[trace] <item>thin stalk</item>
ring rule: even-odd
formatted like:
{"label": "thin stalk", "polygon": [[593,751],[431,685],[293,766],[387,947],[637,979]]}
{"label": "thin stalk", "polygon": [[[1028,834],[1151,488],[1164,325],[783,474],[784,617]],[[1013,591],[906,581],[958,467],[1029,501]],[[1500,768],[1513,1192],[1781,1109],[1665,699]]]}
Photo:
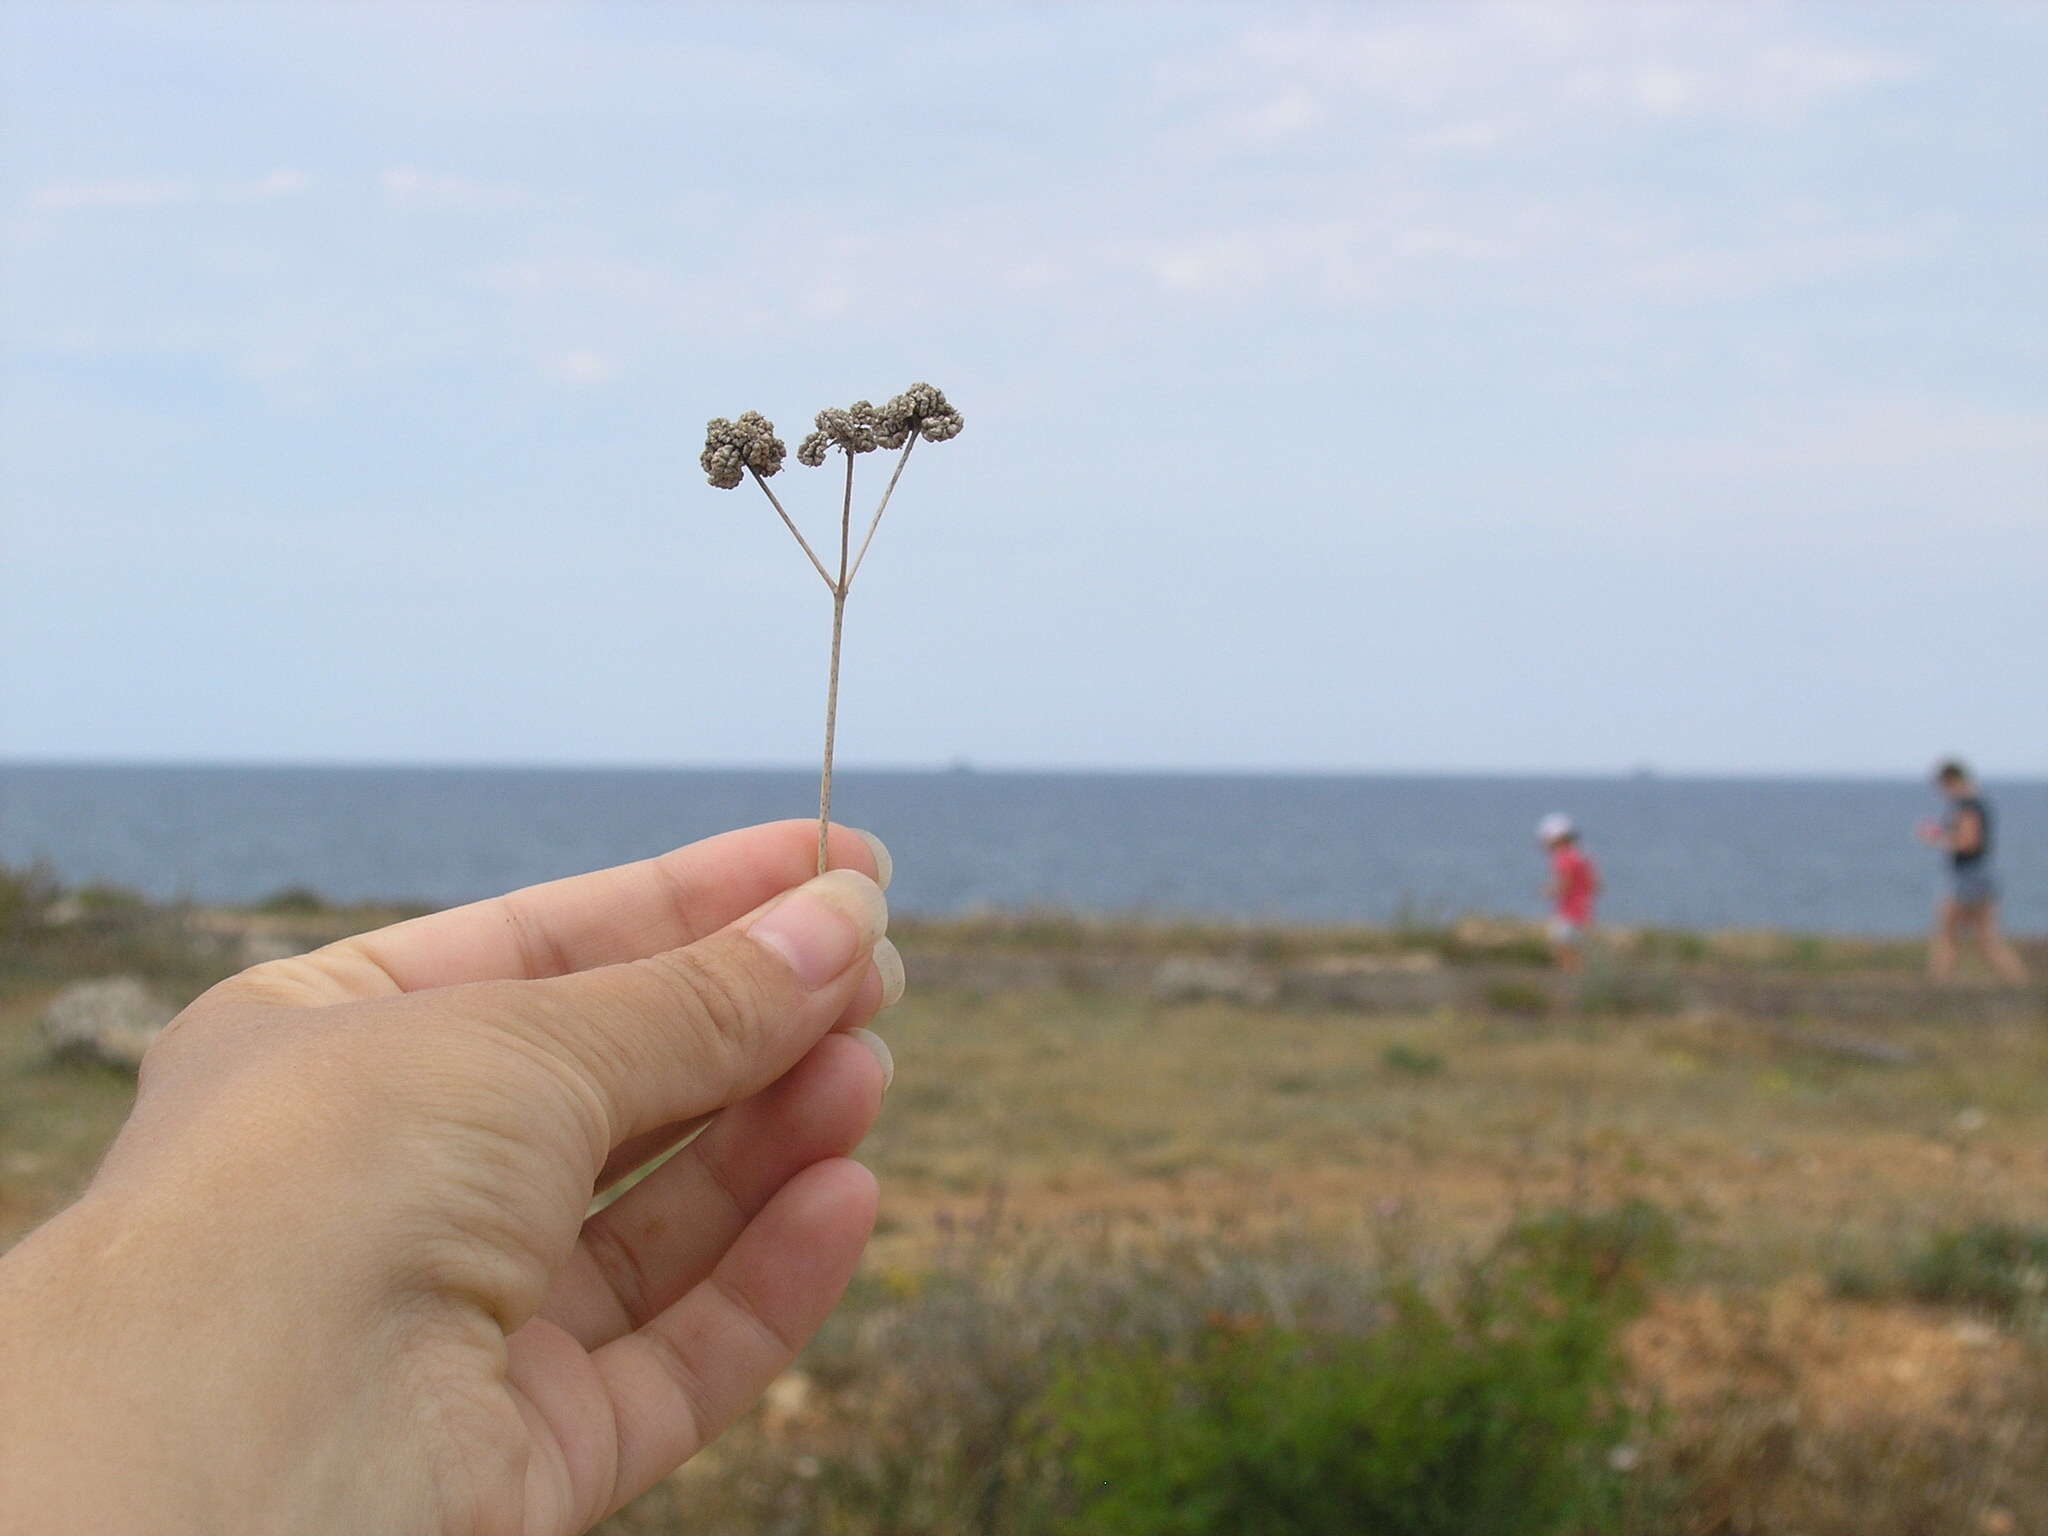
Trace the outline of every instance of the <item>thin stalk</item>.
{"label": "thin stalk", "polygon": [[767,497],[776,512],[804,552],[819,575],[830,589],[836,585],[817,555],[763,477],[749,466],[748,472]]}
{"label": "thin stalk", "polygon": [[836,712],[845,595],[844,591],[835,591],[824,749],[821,777],[817,862],[817,874],[825,874],[828,860],[827,846],[830,818]]}
{"label": "thin stalk", "polygon": [[917,432],[913,429],[905,445],[853,563],[852,569],[845,579],[849,585],[861,566],[891,497],[917,439]]}
{"label": "thin stalk", "polygon": [[837,701],[845,603],[850,581],[848,569],[851,500],[853,483],[854,455],[848,450],[840,534],[839,579],[832,585],[834,605],[823,760],[821,774],[817,859],[817,874],[822,875],[828,868],[828,845]]}

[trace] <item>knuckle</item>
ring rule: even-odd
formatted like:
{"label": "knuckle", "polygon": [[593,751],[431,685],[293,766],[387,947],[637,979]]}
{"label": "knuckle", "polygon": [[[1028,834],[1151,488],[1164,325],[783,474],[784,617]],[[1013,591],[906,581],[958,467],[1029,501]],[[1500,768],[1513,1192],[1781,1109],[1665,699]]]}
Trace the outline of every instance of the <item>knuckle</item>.
{"label": "knuckle", "polygon": [[644,1267],[640,1252],[634,1244],[622,1237],[603,1212],[584,1223],[583,1236],[586,1252],[631,1327],[639,1327],[652,1316],[652,1299],[656,1293],[653,1280]]}
{"label": "knuckle", "polygon": [[799,1353],[804,1342],[779,1325],[748,1291],[715,1272],[706,1282],[726,1305],[730,1313],[754,1338],[763,1353],[792,1357]]}

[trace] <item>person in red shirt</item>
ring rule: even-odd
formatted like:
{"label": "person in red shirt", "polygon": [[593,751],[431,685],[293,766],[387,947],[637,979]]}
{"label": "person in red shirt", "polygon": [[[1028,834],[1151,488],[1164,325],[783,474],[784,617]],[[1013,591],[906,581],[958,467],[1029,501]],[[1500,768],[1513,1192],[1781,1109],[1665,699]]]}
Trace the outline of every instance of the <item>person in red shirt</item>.
{"label": "person in red shirt", "polygon": [[1549,854],[1552,877],[1548,893],[1551,906],[1548,930],[1557,964],[1564,971],[1576,971],[1581,967],[1583,940],[1593,921],[1594,901],[1601,885],[1595,867],[1581,847],[1578,832],[1568,815],[1553,812],[1541,820],[1536,833]]}

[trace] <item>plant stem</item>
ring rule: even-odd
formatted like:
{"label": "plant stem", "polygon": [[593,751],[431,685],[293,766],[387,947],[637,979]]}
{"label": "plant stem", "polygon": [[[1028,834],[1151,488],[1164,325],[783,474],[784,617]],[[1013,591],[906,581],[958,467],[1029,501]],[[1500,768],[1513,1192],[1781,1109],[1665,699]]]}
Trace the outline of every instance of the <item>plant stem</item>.
{"label": "plant stem", "polygon": [[835,584],[819,558],[765,480],[758,472],[749,467],[748,472],[766,496],[782,521],[796,540],[821,578],[832,589]]}
{"label": "plant stem", "polygon": [[823,874],[828,866],[827,840],[829,831],[837,699],[845,593],[835,591],[830,665],[823,759],[821,777],[817,864],[817,873]]}
{"label": "plant stem", "polygon": [[917,439],[917,434],[914,430],[905,443],[904,448],[878,507],[873,516],[852,567],[845,579],[848,585],[858,573],[888,505],[891,497]]}
{"label": "plant stem", "polygon": [[822,875],[828,868],[828,844],[837,701],[845,603],[849,585],[848,563],[850,540],[850,516],[855,456],[848,450],[840,532],[839,579],[832,585],[834,606],[823,758],[821,775],[817,862],[817,873]]}

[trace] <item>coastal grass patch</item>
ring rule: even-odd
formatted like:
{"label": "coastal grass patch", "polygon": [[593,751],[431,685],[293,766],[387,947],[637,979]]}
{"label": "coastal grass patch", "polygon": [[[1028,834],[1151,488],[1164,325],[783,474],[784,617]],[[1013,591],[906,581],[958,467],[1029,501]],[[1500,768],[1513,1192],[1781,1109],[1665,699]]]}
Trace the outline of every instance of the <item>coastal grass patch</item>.
{"label": "coastal grass patch", "polygon": [[1909,1307],[1839,1303],[1797,1278],[1742,1292],[1673,1285],[1695,1224],[1647,1201],[1531,1210],[1482,1241],[1450,1245],[1416,1228],[1389,1227],[1364,1242],[1333,1242],[1305,1228],[1117,1210],[1078,1215],[1057,1227],[1021,1223],[1000,1203],[946,1223],[943,1243],[915,1265],[870,1264],[816,1345],[726,1440],[605,1526],[606,1536],[653,1536],[678,1529],[826,1532],[836,1536],[1110,1536],[1252,1530],[1337,1536],[1365,1528],[1401,1536],[1486,1530],[1494,1536],[1711,1536],[1897,1536],[2048,1529],[2048,1490],[2033,1473],[2048,1450],[2048,1378],[2042,1357],[2011,1338],[1968,1336]]}
{"label": "coastal grass patch", "polygon": [[[1178,1348],[1251,1317],[1281,1357],[1260,1369],[1305,1369],[1304,1401],[1321,1400],[1311,1367],[1325,1340],[1367,1337],[1404,1274],[1441,1310],[1471,1261],[1559,1213],[1657,1208],[1682,1236],[1621,1338],[1632,1396],[1666,1430],[1613,1445],[1637,1494],[1675,1488],[1683,1517],[1639,1529],[1781,1536],[1917,1536],[1960,1508],[1975,1531],[2048,1529],[2048,1506],[2028,1471],[2048,1458],[2048,1366],[1983,1285],[2031,1284],[1984,1234],[2048,1232],[2039,1148],[2048,1142],[2048,1030],[1939,1011],[1885,1020],[1457,1011],[1372,1016],[1211,1000],[1168,1005],[1116,990],[917,988],[918,943],[904,935],[913,993],[879,1022],[900,1070],[864,1157],[882,1177],[885,1215],[861,1280],[820,1344],[735,1437],[610,1528],[635,1535],[676,1528],[894,1536],[993,1531],[974,1502],[1048,1420],[1047,1330],[1077,1328],[1106,1359]],[[11,1241],[81,1187],[127,1107],[133,1086],[113,1072],[49,1062],[33,1029],[37,1013],[64,980],[131,970],[176,1001],[224,964],[174,952],[177,934],[232,932],[219,914],[190,913],[157,927],[118,909],[0,943],[0,1242]],[[1910,1286],[1916,1258],[1975,1230],[1946,1260],[1961,1302]],[[988,1431],[938,1455],[947,1415],[899,1417],[926,1398]],[[264,916],[284,934],[363,920],[332,914]],[[1831,1292],[1826,1277],[1858,1270],[1872,1278],[1855,1296]],[[1833,1049],[1847,1034],[1886,1050],[1866,1061]]]}

